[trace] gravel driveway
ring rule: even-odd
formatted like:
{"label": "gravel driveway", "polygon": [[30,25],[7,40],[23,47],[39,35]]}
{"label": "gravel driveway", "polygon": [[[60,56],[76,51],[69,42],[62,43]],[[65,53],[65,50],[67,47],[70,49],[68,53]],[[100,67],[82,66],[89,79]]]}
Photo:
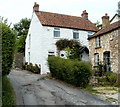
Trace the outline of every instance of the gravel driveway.
{"label": "gravel driveway", "polygon": [[39,75],[30,73],[30,72],[18,70],[12,70],[8,77],[9,77],[11,82],[13,85],[16,95],[16,105],[108,105],[109,103],[104,101],[100,99],[96,96],[94,96],[86,92],[81,89],[74,88],[66,85],[60,82],[53,80],[52,80],[48,78],[44,75]]}

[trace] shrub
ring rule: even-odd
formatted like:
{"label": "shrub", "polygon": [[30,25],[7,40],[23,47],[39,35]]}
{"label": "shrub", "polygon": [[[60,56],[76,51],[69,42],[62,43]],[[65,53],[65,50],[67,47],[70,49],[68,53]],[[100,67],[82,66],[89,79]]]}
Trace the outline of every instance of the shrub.
{"label": "shrub", "polygon": [[[2,93],[1,92],[2,96],[2,106],[5,107],[9,106],[10,107],[16,104],[14,103],[16,102],[15,99],[15,95],[13,94],[15,94],[11,83],[9,79],[8,80],[7,76],[3,76],[2,79],[2,87],[1,86],[0,88],[2,88]],[[0,103],[0,105],[1,105],[1,104]]]}
{"label": "shrub", "polygon": [[92,72],[91,65],[89,63],[85,62],[73,61],[69,59],[65,59],[53,56],[49,56],[51,57],[48,57],[48,63],[50,71],[52,76],[56,78],[64,81],[68,83],[72,84],[76,86],[85,87],[88,85],[90,79],[91,73]]}
{"label": "shrub", "polygon": [[107,83],[108,81],[110,85],[116,85],[117,83],[117,74],[113,72],[108,72],[106,73],[106,77]]}
{"label": "shrub", "polygon": [[1,24],[0,22],[0,26],[2,29],[2,39],[0,36],[0,46],[1,47],[1,41],[2,41],[2,51],[1,50],[1,49],[0,47],[0,53],[1,52],[2,52],[2,54],[2,56],[1,55],[0,58],[2,57],[2,71],[2,75],[6,75],[9,74],[10,71],[12,67],[14,54],[15,42],[15,33],[11,30],[10,26],[5,23],[1,22],[1,21],[1,17],[0,19]]}
{"label": "shrub", "polygon": [[34,73],[39,74],[40,74],[40,70],[41,72],[40,68],[41,68],[39,64],[39,67],[36,63],[34,66],[32,63],[27,64],[29,63],[27,61],[24,65],[23,63],[23,66],[22,66],[24,70],[28,70]]}

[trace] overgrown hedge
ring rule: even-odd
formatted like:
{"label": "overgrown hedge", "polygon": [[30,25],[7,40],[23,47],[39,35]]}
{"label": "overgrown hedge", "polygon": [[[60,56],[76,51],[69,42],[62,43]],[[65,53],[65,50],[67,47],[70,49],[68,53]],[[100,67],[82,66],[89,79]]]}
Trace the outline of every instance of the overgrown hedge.
{"label": "overgrown hedge", "polygon": [[117,73],[116,73],[109,71],[105,73],[104,74],[104,75],[100,77],[101,76],[96,76],[96,77],[98,80],[98,84],[103,85],[117,86],[119,85],[118,81],[118,77]]}
{"label": "overgrown hedge", "polygon": [[[2,79],[2,107],[8,107],[6,106],[13,107],[11,106],[15,105],[16,102],[15,99],[14,91],[11,83],[10,84],[10,80],[6,77],[8,76],[3,76]],[[1,105],[1,104],[0,103],[0,105]]]}
{"label": "overgrown hedge", "polygon": [[25,65],[24,63],[22,68],[25,70],[31,71],[32,72],[36,74],[40,74],[40,70],[41,72],[40,68],[41,69],[40,64],[39,66],[36,64],[34,65],[31,63],[28,64],[26,61]]}
{"label": "overgrown hedge", "polygon": [[64,81],[71,84],[76,85],[74,86],[86,87],[89,83],[90,78],[92,74],[92,69],[90,64],[86,62],[73,61],[69,59],[64,59],[59,57],[51,56],[49,57],[48,58],[48,63],[50,71],[52,76],[56,78]]}
{"label": "overgrown hedge", "polygon": [[[15,42],[15,33],[11,30],[10,26],[8,26],[4,21],[4,23],[0,23],[0,28],[2,25],[2,75],[6,75],[9,74],[10,70],[11,70],[14,56]],[[1,42],[0,40],[0,44],[1,46]],[[1,22],[1,18],[0,21]]]}

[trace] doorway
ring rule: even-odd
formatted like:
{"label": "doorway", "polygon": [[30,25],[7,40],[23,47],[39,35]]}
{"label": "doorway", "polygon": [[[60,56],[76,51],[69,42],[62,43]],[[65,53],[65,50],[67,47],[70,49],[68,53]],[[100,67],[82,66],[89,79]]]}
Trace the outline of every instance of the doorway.
{"label": "doorway", "polygon": [[104,70],[105,72],[110,71],[111,71],[111,67],[110,58],[110,51],[107,51],[103,53],[103,56],[104,60],[103,58],[104,66]]}

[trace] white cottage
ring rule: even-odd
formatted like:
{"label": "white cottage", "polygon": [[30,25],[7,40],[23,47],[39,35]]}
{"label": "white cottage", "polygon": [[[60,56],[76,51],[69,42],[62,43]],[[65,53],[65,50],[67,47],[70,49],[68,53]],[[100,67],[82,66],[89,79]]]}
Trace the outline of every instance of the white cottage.
{"label": "white cottage", "polygon": [[[49,72],[49,70],[47,64],[47,60],[49,55],[53,55],[57,56],[58,55],[56,45],[55,46],[56,41],[60,40],[61,39],[74,39],[80,41],[81,44],[88,47],[88,39],[87,41],[88,36],[93,34],[98,30],[95,25],[88,20],[88,14],[85,10],[84,12],[83,10],[82,17],[71,16],[67,15],[60,14],[47,12],[39,11],[39,4],[35,3],[33,7],[33,12],[31,22],[26,40],[25,53],[25,61],[29,63],[36,64],[40,64],[41,66],[41,74],[43,74]],[[83,61],[84,59],[85,55],[84,57],[83,55]],[[64,53],[63,51],[62,56]],[[86,58],[85,59],[86,61]]]}

